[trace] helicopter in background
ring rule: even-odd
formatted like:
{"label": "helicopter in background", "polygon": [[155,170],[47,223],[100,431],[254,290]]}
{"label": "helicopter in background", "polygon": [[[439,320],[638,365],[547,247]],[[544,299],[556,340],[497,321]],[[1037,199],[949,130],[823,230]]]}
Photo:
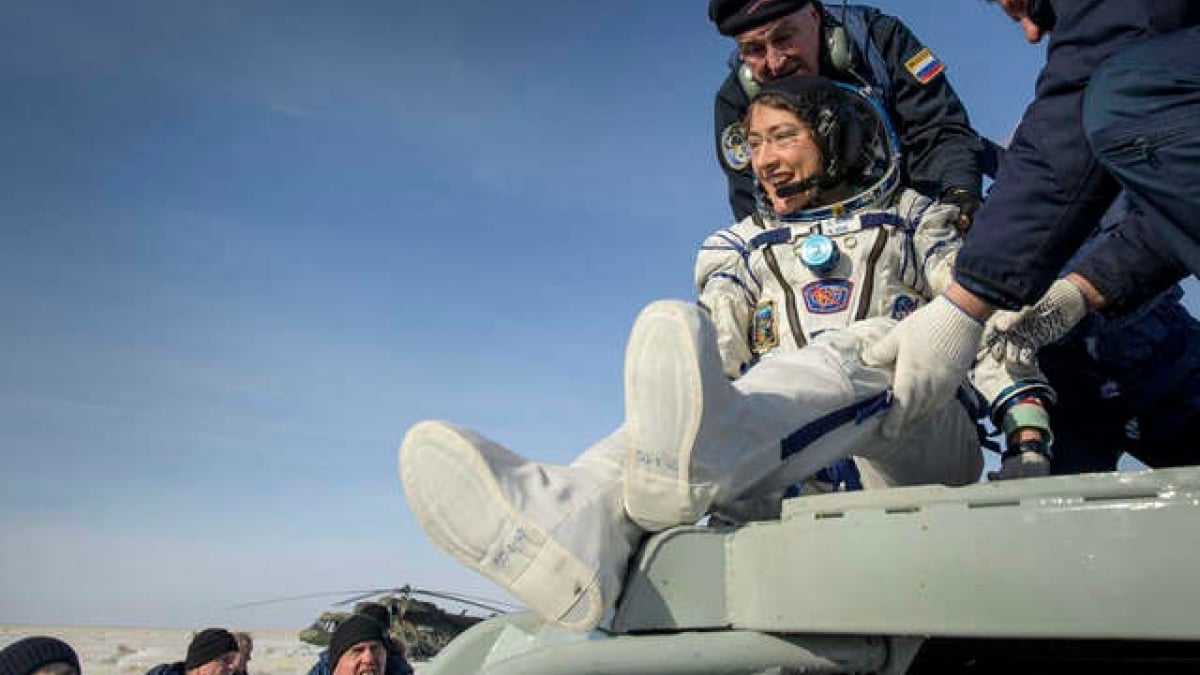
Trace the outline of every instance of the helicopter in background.
{"label": "helicopter in background", "polygon": [[[454,593],[424,589],[405,585],[400,587],[353,591],[319,593],[243,604],[237,607],[252,606],[327,596],[349,596],[332,604],[333,608],[344,607],[348,609],[333,609],[322,612],[310,625],[298,633],[301,641],[318,646],[328,646],[333,632],[353,614],[358,613],[367,603],[374,602],[387,608],[390,618],[389,635],[394,643],[400,646],[404,655],[411,660],[427,660],[433,657],[460,633],[485,619],[516,609],[510,604]],[[439,606],[433,599],[448,601],[464,607],[456,613]],[[468,613],[468,609],[481,610],[487,615]],[[413,596],[423,596],[431,600],[419,600]]]}

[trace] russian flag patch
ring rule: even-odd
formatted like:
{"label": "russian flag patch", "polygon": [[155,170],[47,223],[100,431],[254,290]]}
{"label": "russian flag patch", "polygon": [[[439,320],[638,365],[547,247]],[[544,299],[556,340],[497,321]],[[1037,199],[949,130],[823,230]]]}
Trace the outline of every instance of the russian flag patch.
{"label": "russian flag patch", "polygon": [[922,84],[926,84],[939,74],[944,71],[944,65],[928,48],[924,48],[905,62],[906,69],[913,75],[916,80]]}

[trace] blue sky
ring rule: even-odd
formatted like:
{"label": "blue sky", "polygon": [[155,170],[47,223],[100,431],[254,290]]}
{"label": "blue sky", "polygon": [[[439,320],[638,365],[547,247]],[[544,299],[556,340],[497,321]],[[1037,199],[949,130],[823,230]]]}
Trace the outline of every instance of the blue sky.
{"label": "blue sky", "polygon": [[[505,597],[426,542],[405,505],[396,475],[395,448],[407,427],[423,418],[452,419],[540,460],[563,461],[620,421],[620,362],[629,325],[640,306],[658,297],[690,297],[694,248],[708,232],[729,223],[723,183],[711,150],[712,101],[731,43],[715,34],[702,2],[617,0],[601,2],[283,2],[17,0],[0,5],[0,179],[7,195],[0,208],[0,622],[300,627],[327,604],[319,599],[236,611],[231,605],[272,597],[403,584]],[[997,139],[1008,135],[1029,99],[1041,55],[997,9],[980,2],[924,3],[890,0],[878,5],[904,18],[942,59],[980,130]]]}

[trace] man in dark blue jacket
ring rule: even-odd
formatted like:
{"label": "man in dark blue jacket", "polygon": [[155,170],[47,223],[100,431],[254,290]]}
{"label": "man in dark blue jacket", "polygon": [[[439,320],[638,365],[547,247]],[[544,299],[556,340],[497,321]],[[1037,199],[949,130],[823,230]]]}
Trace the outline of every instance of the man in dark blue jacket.
{"label": "man in dark blue jacket", "polygon": [[[1021,25],[1031,42],[1051,34],[1046,63],[1039,77],[1035,100],[1027,110],[1001,163],[996,182],[958,258],[955,280],[943,297],[916,312],[863,354],[873,364],[895,363],[895,403],[882,425],[885,435],[900,436],[909,423],[953,396],[953,384],[970,367],[982,338],[996,357],[1024,360],[1077,325],[1090,310],[1105,308],[1112,314],[1130,310],[1200,267],[1200,148],[1200,4],[1184,0],[1001,0],[1001,6]],[[1143,217],[1129,220],[1074,265],[1066,278],[1054,280],[1123,187]],[[997,308],[1016,310],[1036,302],[1034,308],[992,315]]]}
{"label": "man in dark blue jacket", "polygon": [[731,70],[715,97],[715,131],[718,159],[729,180],[729,202],[737,221],[755,212],[754,183],[741,124],[750,100],[760,86],[793,74],[819,75],[860,86],[869,86],[885,108],[896,129],[907,164],[902,183],[933,198],[961,205],[964,212],[963,227],[979,204],[982,142],[971,126],[965,109],[944,74],[944,64],[899,20],[869,7],[851,5],[828,9],[815,0],[710,0],[708,15],[721,34],[734,38],[738,45],[729,62]]}

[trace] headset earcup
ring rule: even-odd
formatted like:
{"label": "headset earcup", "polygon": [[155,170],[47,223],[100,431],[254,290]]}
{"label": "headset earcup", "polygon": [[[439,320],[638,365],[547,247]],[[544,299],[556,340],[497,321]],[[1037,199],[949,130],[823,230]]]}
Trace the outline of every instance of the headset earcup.
{"label": "headset earcup", "polygon": [[828,55],[828,61],[831,67],[840,74],[847,74],[851,72],[852,64],[852,53],[848,34],[843,26],[832,26],[826,32],[826,44]]}

